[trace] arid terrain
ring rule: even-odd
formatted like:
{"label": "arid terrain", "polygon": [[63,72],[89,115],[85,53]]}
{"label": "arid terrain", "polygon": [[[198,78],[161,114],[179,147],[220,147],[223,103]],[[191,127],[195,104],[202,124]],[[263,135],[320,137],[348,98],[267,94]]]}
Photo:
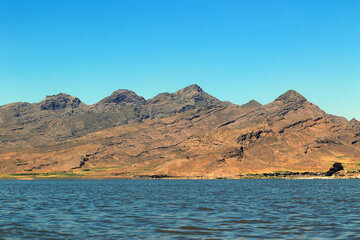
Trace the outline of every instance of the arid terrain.
{"label": "arid terrain", "polygon": [[346,171],[358,171],[360,167],[360,122],[354,119],[349,121],[344,118],[327,114],[295,91],[291,90],[281,95],[270,103],[263,105],[254,100],[244,105],[237,105],[219,100],[205,92],[198,85],[192,85],[173,93],[162,93],[148,100],[129,90],[119,90],[94,105],[87,105],[77,98],[63,93],[47,97],[39,103],[13,103],[0,107],[0,175],[5,176],[55,176],[104,177],[135,177],[158,176],[186,178],[202,178],[235,177],[251,174],[291,172],[325,172],[336,162],[341,163]]}

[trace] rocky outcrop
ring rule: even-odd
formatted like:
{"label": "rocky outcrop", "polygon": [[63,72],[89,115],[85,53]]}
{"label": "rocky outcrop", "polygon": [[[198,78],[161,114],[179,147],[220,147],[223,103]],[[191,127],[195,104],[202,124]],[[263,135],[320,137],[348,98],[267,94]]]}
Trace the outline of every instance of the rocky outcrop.
{"label": "rocky outcrop", "polygon": [[344,170],[344,168],[341,163],[334,163],[333,165],[326,174],[326,176],[331,176],[340,171]]}
{"label": "rocky outcrop", "polygon": [[61,93],[57,95],[47,96],[39,105],[41,110],[56,110],[68,108],[73,108],[71,109],[77,108],[82,104],[80,100],[80,99],[71,96],[67,94]]}

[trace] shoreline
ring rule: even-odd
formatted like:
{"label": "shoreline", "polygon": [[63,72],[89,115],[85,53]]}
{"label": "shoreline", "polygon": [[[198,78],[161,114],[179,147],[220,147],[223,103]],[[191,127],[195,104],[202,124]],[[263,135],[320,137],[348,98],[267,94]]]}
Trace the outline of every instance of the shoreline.
{"label": "shoreline", "polygon": [[306,171],[302,172],[282,171],[278,171],[267,173],[243,173],[235,175],[188,175],[190,176],[182,175],[158,174],[153,174],[149,173],[145,174],[141,174],[138,172],[125,172],[117,173],[119,172],[107,171],[110,169],[95,169],[83,171],[66,171],[27,173],[22,172],[18,173],[12,173],[0,174],[0,180],[209,180],[240,179],[319,179],[360,179],[360,170],[352,171],[346,171],[342,168],[338,169],[339,170],[324,172],[314,172]]}
{"label": "shoreline", "polygon": [[295,180],[328,180],[351,179],[356,179],[360,180],[360,176],[321,176],[313,177],[315,176],[283,177],[190,177],[192,176],[186,177],[172,177],[156,178],[146,177],[148,178],[142,177],[125,177],[103,176],[98,176],[90,177],[92,176],[82,177],[43,177],[39,176],[35,177],[9,176],[0,176],[0,180],[21,180],[25,181],[38,180],[253,180],[268,180],[272,179]]}

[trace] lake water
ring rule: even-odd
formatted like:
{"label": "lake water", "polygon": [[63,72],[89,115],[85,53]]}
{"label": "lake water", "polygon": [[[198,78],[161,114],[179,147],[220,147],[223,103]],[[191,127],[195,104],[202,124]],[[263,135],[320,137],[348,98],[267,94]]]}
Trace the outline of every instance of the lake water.
{"label": "lake water", "polygon": [[5,180],[0,182],[0,239],[162,239],[264,239],[298,239],[302,238],[311,239],[354,239],[360,237],[360,180],[83,180],[53,180],[27,181]]}

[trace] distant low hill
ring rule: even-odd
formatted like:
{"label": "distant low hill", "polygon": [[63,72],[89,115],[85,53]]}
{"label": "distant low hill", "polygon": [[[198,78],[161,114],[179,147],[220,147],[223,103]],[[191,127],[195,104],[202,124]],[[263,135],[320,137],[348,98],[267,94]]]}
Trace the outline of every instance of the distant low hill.
{"label": "distant low hill", "polygon": [[148,100],[129,90],[119,90],[94,105],[87,105],[77,98],[63,93],[47,97],[39,103],[13,103],[0,107],[0,173],[37,173],[67,171],[100,171],[106,175],[129,177],[143,175],[162,175],[184,177],[220,177],[235,176],[246,173],[258,173],[284,171],[327,171],[334,162],[341,162],[347,170],[360,170],[360,122],[354,119],[349,121],[344,118],[327,114],[295,91],[291,90],[283,94],[269,104],[263,105],[254,100],[244,105],[237,105],[219,100],[205,92],[198,85],[191,85],[174,93],[162,93]]}

